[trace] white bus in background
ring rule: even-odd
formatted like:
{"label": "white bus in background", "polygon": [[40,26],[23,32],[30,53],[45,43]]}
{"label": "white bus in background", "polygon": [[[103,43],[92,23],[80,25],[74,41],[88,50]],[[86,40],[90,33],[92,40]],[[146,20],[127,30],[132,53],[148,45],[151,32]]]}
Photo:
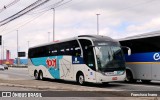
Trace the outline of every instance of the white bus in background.
{"label": "white bus in background", "polygon": [[127,46],[131,48],[132,52],[132,55],[130,56],[125,55],[126,61],[126,81],[131,82],[136,82],[137,80],[141,80],[142,82],[147,83],[151,81],[152,80],[160,80],[160,31],[156,31],[158,32],[146,33],[148,34],[142,34],[130,37],[125,38],[120,40],[121,45]]}
{"label": "white bus in background", "polygon": [[126,75],[126,70],[124,57],[120,44],[116,41],[108,37],[104,36],[80,35],[82,36],[80,36],[65,40],[46,44],[29,48],[29,52],[28,55],[29,59],[29,63],[28,67],[30,75],[34,76],[36,80],[37,79],[41,79],[41,80],[45,78],[58,79],[66,80],[75,81],[82,85],[86,82],[99,83],[106,83],[114,81],[122,81],[125,79]]}

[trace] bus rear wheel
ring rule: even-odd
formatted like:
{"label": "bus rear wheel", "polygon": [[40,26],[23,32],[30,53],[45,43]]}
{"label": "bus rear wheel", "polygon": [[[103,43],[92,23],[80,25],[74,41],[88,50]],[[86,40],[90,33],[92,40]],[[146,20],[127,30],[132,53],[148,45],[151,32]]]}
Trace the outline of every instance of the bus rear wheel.
{"label": "bus rear wheel", "polygon": [[78,84],[83,85],[84,85],[85,81],[84,79],[84,75],[83,74],[79,74],[77,78],[77,80]]}
{"label": "bus rear wheel", "polygon": [[39,73],[36,71],[35,70],[34,76],[36,80],[39,80]]}
{"label": "bus rear wheel", "polygon": [[39,73],[39,79],[42,80],[44,79],[43,74],[43,72],[41,70]]}
{"label": "bus rear wheel", "polygon": [[102,85],[104,86],[106,86],[110,83],[108,82],[103,82]]}

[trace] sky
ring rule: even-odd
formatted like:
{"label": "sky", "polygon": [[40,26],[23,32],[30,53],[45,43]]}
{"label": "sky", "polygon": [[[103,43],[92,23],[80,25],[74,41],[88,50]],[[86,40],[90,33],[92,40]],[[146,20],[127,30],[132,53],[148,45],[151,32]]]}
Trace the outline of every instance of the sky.
{"label": "sky", "polygon": [[[0,35],[2,35],[4,46],[4,50],[11,50],[11,59],[17,57],[16,53],[17,51],[17,29],[18,31],[18,51],[23,51],[27,52],[29,47],[54,41],[53,40],[53,10],[50,8],[55,8],[55,40],[60,40],[85,34],[90,35],[97,35],[97,14],[101,14],[99,16],[99,35],[103,35],[108,36],[114,39],[118,39],[139,34],[160,30],[160,0],[62,0],[64,1],[58,0],[49,0],[49,1],[35,9],[16,19],[0,27]],[[1,0],[0,7],[0,21],[1,21],[15,14],[38,0]],[[3,7],[13,3],[5,9]],[[0,56],[2,58],[3,49]],[[42,0],[40,1],[46,1]]]}

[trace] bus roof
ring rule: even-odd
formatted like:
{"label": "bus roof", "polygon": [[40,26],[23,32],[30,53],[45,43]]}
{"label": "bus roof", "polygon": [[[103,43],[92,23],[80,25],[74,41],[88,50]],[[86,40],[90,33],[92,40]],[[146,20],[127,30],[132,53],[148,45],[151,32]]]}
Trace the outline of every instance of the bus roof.
{"label": "bus roof", "polygon": [[90,38],[94,40],[99,40],[112,41],[117,41],[109,37],[100,35],[81,35],[77,37],[80,37],[78,38],[82,37],[86,37]]}
{"label": "bus roof", "polygon": [[65,39],[58,41],[47,43],[39,45],[32,47],[29,48],[34,48],[48,45],[59,43],[65,42],[73,40],[75,40],[82,37],[82,38],[85,37],[83,38],[87,37],[85,38],[91,38],[93,40],[101,40],[110,41],[117,42],[117,41],[109,37],[100,35],[79,35],[79,36],[71,38]]}
{"label": "bus roof", "polygon": [[138,39],[151,37],[160,36],[160,31],[152,31],[154,32],[144,33],[136,35],[123,38],[117,40],[122,41],[129,40]]}

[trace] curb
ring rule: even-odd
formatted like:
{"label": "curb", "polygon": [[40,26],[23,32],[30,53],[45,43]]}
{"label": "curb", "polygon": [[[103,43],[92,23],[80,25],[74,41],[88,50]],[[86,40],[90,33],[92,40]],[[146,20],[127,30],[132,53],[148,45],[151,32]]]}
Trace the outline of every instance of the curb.
{"label": "curb", "polygon": [[[66,87],[64,88],[60,87],[62,88],[56,87],[42,86],[34,86],[24,85],[16,84],[4,83],[0,83],[0,86],[4,86],[15,87],[28,88],[29,88],[33,89],[31,88],[39,90],[43,90],[48,91],[46,90],[60,91],[86,91],[86,89],[80,89],[80,90],[76,88]],[[105,90],[100,90],[103,91],[120,91],[122,90],[112,89],[109,89]],[[92,87],[88,87],[89,91],[101,91],[98,89],[99,90],[95,89],[92,89]]]}
{"label": "curb", "polygon": [[[42,86],[44,87],[40,86],[30,86],[26,85],[14,84],[4,83],[0,83],[0,86],[5,86],[14,87],[18,87],[27,88],[31,88],[35,89],[42,90],[50,89],[57,90],[57,87],[46,87]],[[58,90],[64,90],[66,89],[59,89]]]}

